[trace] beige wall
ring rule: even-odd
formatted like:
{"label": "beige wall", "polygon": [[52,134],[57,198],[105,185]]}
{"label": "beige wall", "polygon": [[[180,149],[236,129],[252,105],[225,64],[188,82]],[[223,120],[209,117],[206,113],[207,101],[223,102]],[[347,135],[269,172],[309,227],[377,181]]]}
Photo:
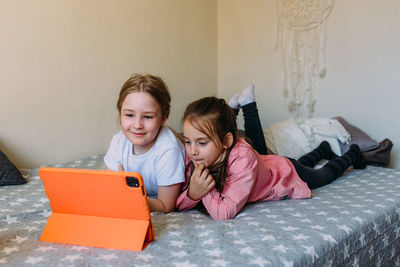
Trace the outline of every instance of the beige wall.
{"label": "beige wall", "polygon": [[217,47],[217,3],[213,0],[120,0],[116,1],[100,0],[57,0],[17,1],[5,0],[0,2],[0,123],[0,147],[18,167],[36,167],[42,164],[60,163],[95,154],[105,152],[113,134],[118,130],[116,106],[117,95],[122,84],[133,72],[150,73],[162,76],[170,88],[173,97],[171,115],[167,123],[177,129],[181,126],[179,121],[185,105],[190,101],[204,94],[209,95],[216,92],[217,82],[217,65],[216,61]]}
{"label": "beige wall", "polygon": [[[399,120],[400,80],[397,66],[400,61],[400,30],[400,3],[396,0],[348,0],[346,1],[334,1],[334,7],[328,21],[328,35],[326,52],[327,66],[327,76],[319,82],[315,117],[331,117],[340,115],[363,130],[379,142],[386,137],[392,140],[394,144],[391,167],[400,168],[400,125]],[[283,104],[281,80],[281,54],[275,49],[277,17],[276,1],[264,0],[218,0],[218,93],[223,97],[228,98],[248,84],[254,82],[263,126],[267,128],[270,123],[288,118],[290,116]]]}
{"label": "beige wall", "polygon": [[[178,130],[181,116],[186,104],[196,98],[217,93],[222,97],[228,98],[248,84],[254,82],[263,126],[267,128],[270,123],[288,118],[290,114],[284,108],[281,87],[281,54],[274,48],[276,40],[276,1],[270,0],[90,0],[80,1],[60,0],[56,1],[0,0],[0,123],[0,148],[20,167],[36,167],[40,165],[64,162],[106,151],[112,134],[118,130],[115,102],[121,85],[132,72],[151,73],[162,76],[169,85],[173,98],[171,116],[167,123]],[[327,75],[320,83],[315,116],[326,117],[341,115],[379,141],[388,136],[394,143],[392,167],[400,168],[400,125],[397,118],[400,89],[396,63],[400,61],[399,42],[400,6],[396,0],[349,0],[334,2],[334,8],[328,20]]]}

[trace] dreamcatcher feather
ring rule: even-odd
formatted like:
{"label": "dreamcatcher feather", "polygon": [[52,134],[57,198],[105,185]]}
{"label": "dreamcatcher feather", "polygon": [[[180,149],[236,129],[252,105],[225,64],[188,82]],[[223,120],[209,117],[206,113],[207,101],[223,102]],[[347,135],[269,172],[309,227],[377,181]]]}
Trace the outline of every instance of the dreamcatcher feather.
{"label": "dreamcatcher feather", "polygon": [[325,58],[326,30],[326,21],[333,7],[333,0],[277,0],[278,12],[278,24],[276,48],[282,51],[283,81],[283,93],[288,110],[296,117],[312,117],[316,100],[316,91],[318,87],[318,79],[324,77],[326,73]]}

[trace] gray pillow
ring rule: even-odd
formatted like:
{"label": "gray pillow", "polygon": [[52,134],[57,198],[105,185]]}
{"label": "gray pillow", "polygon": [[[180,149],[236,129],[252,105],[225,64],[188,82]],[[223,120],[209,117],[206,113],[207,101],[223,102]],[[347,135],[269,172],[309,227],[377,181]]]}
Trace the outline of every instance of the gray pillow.
{"label": "gray pillow", "polygon": [[27,182],[20,172],[10,161],[2,151],[0,149],[0,186],[7,185],[16,185],[23,184]]}
{"label": "gray pillow", "polygon": [[353,125],[349,123],[343,118],[339,116],[334,118],[332,118],[339,121],[345,129],[349,132],[351,137],[351,141],[347,144],[342,144],[340,141],[339,143],[341,150],[342,153],[347,152],[351,144],[358,144],[360,148],[361,151],[363,152],[375,149],[379,147],[379,143],[374,140],[371,138],[364,132],[360,129]]}

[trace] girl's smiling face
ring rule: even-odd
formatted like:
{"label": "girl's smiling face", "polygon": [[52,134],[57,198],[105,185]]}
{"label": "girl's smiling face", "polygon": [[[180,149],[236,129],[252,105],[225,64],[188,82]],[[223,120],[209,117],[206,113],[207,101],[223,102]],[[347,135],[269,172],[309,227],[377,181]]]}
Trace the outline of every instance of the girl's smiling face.
{"label": "girl's smiling face", "polygon": [[166,119],[162,115],[160,106],[154,98],[149,93],[143,92],[132,92],[127,95],[121,106],[120,120],[122,131],[129,141],[133,143],[133,148],[134,154],[142,154],[148,151],[155,142],[160,128],[164,123]]}
{"label": "girl's smiling face", "polygon": [[223,160],[224,154],[224,147],[218,147],[207,135],[200,131],[195,128],[189,121],[185,121],[183,125],[183,132],[185,145],[185,149],[190,158],[195,165],[204,164],[208,168]]}

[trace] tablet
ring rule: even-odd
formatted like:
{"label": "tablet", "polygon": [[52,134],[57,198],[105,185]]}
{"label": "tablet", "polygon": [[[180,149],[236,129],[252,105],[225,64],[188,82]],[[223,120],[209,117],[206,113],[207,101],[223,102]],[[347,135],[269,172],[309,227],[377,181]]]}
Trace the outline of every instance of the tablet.
{"label": "tablet", "polygon": [[39,176],[43,182],[46,194],[49,199],[52,212],[43,231],[40,240],[42,241],[107,248],[141,251],[154,239],[154,232],[144,184],[140,173],[116,171],[43,167],[39,171]]}

